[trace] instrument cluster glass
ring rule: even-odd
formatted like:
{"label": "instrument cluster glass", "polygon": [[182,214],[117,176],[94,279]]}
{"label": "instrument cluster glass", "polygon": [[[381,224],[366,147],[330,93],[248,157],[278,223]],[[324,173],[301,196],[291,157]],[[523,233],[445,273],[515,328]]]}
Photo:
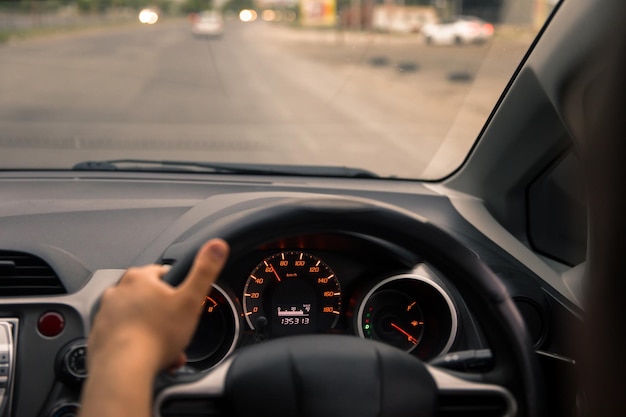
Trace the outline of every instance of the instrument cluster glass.
{"label": "instrument cluster glass", "polygon": [[436,277],[429,272],[392,275],[384,279],[385,269],[399,269],[399,264],[377,260],[363,261],[362,257],[338,255],[321,255],[298,249],[276,249],[264,255],[260,262],[249,257],[240,268],[240,274],[227,274],[204,300],[204,310],[198,330],[187,351],[190,366],[199,369],[207,369],[216,365],[237,347],[261,342],[268,339],[305,334],[338,333],[380,341],[426,360],[447,352],[456,339],[458,317],[454,302]]}
{"label": "instrument cluster glass", "polygon": [[284,251],[273,255],[261,261],[250,274],[246,282],[243,295],[243,309],[247,324],[263,338],[312,333],[324,333],[335,327],[342,312],[342,296],[340,283],[336,275],[326,263],[310,253],[299,251]]}

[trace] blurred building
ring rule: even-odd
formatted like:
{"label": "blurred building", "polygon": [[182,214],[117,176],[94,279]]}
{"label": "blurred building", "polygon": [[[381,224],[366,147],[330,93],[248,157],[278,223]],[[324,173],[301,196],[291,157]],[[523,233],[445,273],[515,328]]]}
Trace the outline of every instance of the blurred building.
{"label": "blurred building", "polygon": [[[349,5],[340,8],[340,27],[356,30],[369,29],[390,32],[418,32],[425,23],[451,20],[460,15],[475,16],[492,23],[504,25],[527,26],[539,26],[543,23],[558,0],[350,0]],[[301,0],[305,2],[316,0]]]}
{"label": "blurred building", "polygon": [[335,27],[337,23],[337,19],[336,0],[300,0],[300,22],[303,26],[310,27]]}
{"label": "blurred building", "polygon": [[477,16],[485,20],[495,23],[515,25],[538,25],[543,24],[551,10],[556,4],[558,0],[435,0],[435,3],[444,4],[450,4],[452,9],[458,14]]}
{"label": "blurred building", "polygon": [[435,8],[431,6],[402,6],[382,4],[383,5],[375,5],[372,10],[371,21],[372,29],[382,31],[400,33],[415,33],[419,32],[424,24],[431,23],[436,23],[438,20],[437,12]]}

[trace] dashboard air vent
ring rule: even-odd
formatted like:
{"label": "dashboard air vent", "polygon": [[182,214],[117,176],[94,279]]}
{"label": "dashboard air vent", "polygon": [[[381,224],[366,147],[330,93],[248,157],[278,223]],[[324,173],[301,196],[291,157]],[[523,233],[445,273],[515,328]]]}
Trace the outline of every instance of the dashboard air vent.
{"label": "dashboard air vent", "polygon": [[64,294],[66,291],[58,276],[47,263],[38,257],[27,253],[11,251],[0,251],[0,296],[50,295],[53,294]]}

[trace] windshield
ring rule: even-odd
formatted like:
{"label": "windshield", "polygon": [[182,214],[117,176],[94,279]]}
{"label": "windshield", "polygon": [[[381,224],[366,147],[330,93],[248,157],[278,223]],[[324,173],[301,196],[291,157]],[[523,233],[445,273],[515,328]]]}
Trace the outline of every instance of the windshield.
{"label": "windshield", "polygon": [[[281,167],[281,172],[304,166],[336,173],[347,167],[383,178],[440,179],[461,165],[512,74],[554,5],[550,0],[156,0],[60,0],[48,1],[0,0],[0,169],[69,169],[87,161],[125,160],[172,161]],[[99,168],[109,164],[80,165]]]}

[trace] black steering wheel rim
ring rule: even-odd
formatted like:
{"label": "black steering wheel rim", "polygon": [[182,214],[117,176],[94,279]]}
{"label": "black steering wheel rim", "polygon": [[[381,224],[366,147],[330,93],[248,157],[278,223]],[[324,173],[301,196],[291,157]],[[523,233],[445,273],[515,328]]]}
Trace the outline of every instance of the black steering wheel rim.
{"label": "black steering wheel rim", "polygon": [[182,255],[163,279],[173,285],[177,285],[183,280],[190,268],[197,251],[206,240],[217,236],[227,241],[231,247],[231,261],[244,253],[274,239],[287,236],[313,232],[326,232],[358,233],[389,242],[421,256],[434,266],[456,286],[463,295],[466,303],[481,325],[494,358],[493,369],[484,373],[462,376],[481,382],[504,386],[516,398],[519,415],[538,416],[542,414],[544,401],[540,371],[533,348],[520,315],[505,288],[495,274],[481,261],[477,255],[439,227],[414,214],[396,207],[360,198],[316,197],[312,198],[289,198],[233,214],[225,217],[198,232],[181,244]]}

